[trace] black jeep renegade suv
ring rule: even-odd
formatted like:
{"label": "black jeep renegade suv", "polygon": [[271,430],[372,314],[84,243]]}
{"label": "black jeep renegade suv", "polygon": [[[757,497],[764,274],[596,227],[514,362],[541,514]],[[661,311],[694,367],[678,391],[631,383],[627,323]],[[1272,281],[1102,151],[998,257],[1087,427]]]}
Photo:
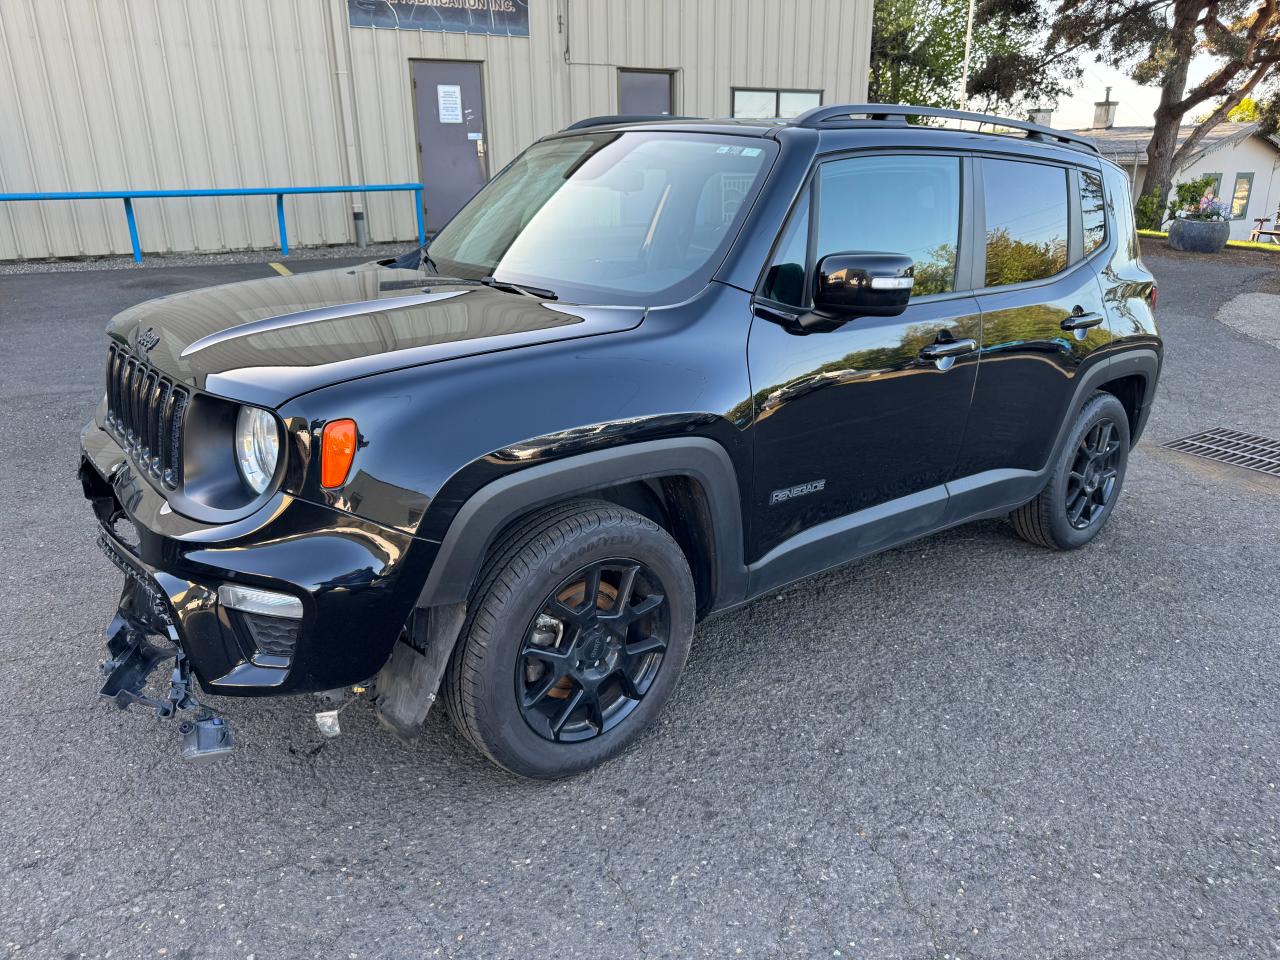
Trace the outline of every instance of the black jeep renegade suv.
{"label": "black jeep renegade suv", "polygon": [[[108,643],[106,694],[122,706],[141,701],[165,716],[190,709],[185,751],[196,756],[228,748],[226,724],[196,702],[196,691],[256,697],[364,687],[385,725],[407,737],[418,731],[438,693],[459,730],[493,761],[523,776],[556,778],[594,766],[631,744],[673,693],[698,619],[839,564],[969,520],[1008,514],[1018,535],[1042,547],[1073,550],[1096,537],[1118,500],[1129,453],[1147,419],[1161,363],[1153,279],[1140,261],[1126,176],[1083,139],[1032,124],[912,107],[824,106],[782,123],[592,119],[535,143],[488,184],[424,250],[360,268],[252,281],[166,297],[122,312],[108,325],[106,395],[83,435],[82,483],[101,523],[100,543],[127,579]],[[167,698],[143,692],[152,669],[175,656]]]}

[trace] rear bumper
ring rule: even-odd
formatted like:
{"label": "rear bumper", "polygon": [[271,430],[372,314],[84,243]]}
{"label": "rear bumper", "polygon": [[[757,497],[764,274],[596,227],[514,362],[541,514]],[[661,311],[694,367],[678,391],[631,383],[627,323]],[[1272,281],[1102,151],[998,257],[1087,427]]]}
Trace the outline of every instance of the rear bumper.
{"label": "rear bumper", "polygon": [[[359,683],[375,675],[387,659],[423,583],[436,545],[336,510],[279,494],[252,516],[231,524],[210,527],[174,513],[159,492],[137,475],[115,441],[93,422],[82,432],[81,482],[99,520],[99,545],[126,577],[118,613],[181,645],[201,686],[209,692],[234,696],[274,695],[325,690]],[[288,594],[302,601],[301,619],[266,618],[227,608],[219,601],[218,588],[228,583]]]}

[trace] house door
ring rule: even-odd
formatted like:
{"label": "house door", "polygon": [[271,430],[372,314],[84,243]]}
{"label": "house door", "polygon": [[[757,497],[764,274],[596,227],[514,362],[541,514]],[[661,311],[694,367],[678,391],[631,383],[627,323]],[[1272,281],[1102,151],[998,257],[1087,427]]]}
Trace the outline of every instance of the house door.
{"label": "house door", "polygon": [[442,228],[488,180],[481,65],[475,62],[447,61],[413,61],[412,70],[421,181],[425,186],[426,230],[431,234]]}

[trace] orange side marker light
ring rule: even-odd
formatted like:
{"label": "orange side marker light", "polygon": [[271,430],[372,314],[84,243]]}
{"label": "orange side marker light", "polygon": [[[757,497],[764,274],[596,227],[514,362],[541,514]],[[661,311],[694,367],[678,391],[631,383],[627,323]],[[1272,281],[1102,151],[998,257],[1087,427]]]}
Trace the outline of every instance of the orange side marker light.
{"label": "orange side marker light", "polygon": [[321,467],[321,483],[323,488],[330,489],[342,486],[345,482],[353,461],[357,446],[358,438],[357,424],[352,419],[340,419],[327,423],[322,433]]}

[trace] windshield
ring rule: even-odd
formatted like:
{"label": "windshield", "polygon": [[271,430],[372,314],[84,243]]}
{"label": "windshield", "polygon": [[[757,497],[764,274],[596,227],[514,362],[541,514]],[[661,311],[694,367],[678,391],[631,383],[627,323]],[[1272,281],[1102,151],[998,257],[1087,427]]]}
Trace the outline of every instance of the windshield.
{"label": "windshield", "polygon": [[609,132],[553,139],[534,144],[477,194],[428,246],[428,254],[440,274],[478,280],[490,276],[505,283],[541,288],[576,302],[639,304],[684,297],[696,291],[719,261],[777,148],[771,141],[745,137],[653,132]]}

